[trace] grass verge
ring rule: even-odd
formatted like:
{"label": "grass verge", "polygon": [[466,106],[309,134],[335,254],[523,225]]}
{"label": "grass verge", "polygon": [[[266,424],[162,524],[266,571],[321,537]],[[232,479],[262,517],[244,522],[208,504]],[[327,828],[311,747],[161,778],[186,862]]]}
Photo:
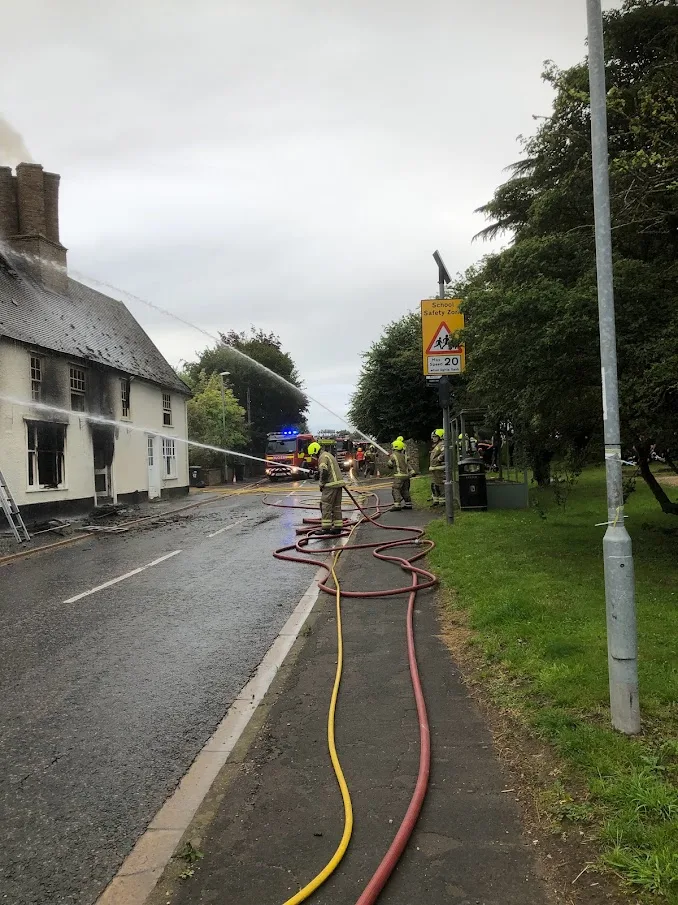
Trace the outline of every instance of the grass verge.
{"label": "grass verge", "polygon": [[[534,490],[531,510],[461,514],[453,527],[434,520],[427,533],[437,544],[429,559],[443,586],[454,590],[447,605],[467,612],[474,652],[485,666],[488,686],[495,701],[517,713],[537,734],[555,747],[579,792],[552,788],[554,818],[585,824],[601,843],[601,866],[613,871],[647,900],[678,904],[678,519],[663,515],[646,487],[639,485],[628,501],[628,528],[634,543],[639,641],[639,660],[643,735],[630,740],[609,729],[604,589],[601,544],[604,529],[594,525],[606,518],[604,469],[586,470],[562,506],[557,504],[551,490]],[[428,494],[428,478],[414,481],[413,498],[423,504]]]}

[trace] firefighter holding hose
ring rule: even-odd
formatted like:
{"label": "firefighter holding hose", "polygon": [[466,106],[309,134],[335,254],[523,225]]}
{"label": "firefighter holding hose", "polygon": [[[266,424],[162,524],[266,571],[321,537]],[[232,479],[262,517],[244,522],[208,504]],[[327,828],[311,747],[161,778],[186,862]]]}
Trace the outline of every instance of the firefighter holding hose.
{"label": "firefighter holding hose", "polygon": [[432,502],[432,506],[444,505],[445,466],[444,433],[444,429],[435,429],[431,435],[431,439],[434,444],[430,456],[430,464],[429,468],[432,480],[431,484]]}
{"label": "firefighter holding hose", "polygon": [[339,464],[335,456],[326,448],[322,448],[316,441],[309,445],[308,450],[311,456],[317,456],[321,495],[321,525],[323,533],[337,535],[341,533],[343,526],[342,503],[342,492],[345,485]]}
{"label": "firefighter holding hose", "polygon": [[412,503],[410,493],[410,480],[414,472],[409,465],[405,442],[403,437],[398,437],[392,444],[392,453],[387,463],[388,468],[393,471],[392,494],[394,502],[391,510],[412,509]]}

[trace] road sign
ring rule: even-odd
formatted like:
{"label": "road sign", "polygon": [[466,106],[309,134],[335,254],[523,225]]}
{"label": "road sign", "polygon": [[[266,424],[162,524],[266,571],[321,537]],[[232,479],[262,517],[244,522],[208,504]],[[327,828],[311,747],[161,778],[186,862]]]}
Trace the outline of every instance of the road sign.
{"label": "road sign", "polygon": [[444,375],[453,375],[462,373],[465,369],[465,351],[463,345],[458,345],[453,338],[464,326],[464,316],[459,310],[461,299],[429,299],[421,302],[423,354],[423,373],[428,377],[437,378]]}

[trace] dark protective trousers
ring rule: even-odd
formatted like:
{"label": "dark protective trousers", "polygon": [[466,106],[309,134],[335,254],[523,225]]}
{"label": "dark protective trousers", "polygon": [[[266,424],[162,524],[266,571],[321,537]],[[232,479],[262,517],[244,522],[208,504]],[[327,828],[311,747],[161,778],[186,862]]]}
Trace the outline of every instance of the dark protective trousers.
{"label": "dark protective trousers", "polygon": [[432,495],[435,503],[436,500],[444,500],[444,494],[445,476],[444,469],[430,470]]}
{"label": "dark protective trousers", "polygon": [[342,504],[342,487],[325,487],[321,489],[321,526],[324,528],[339,527],[343,527]]}
{"label": "dark protective trousers", "polygon": [[394,477],[392,485],[392,495],[395,504],[399,505],[403,502],[407,503],[411,503],[410,488],[410,479],[406,478]]}

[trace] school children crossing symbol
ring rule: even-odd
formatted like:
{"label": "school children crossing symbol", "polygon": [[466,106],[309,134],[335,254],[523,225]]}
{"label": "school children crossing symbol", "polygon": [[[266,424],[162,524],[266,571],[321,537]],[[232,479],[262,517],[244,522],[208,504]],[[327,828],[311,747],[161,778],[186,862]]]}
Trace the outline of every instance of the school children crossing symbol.
{"label": "school children crossing symbol", "polygon": [[426,351],[427,355],[436,354],[446,355],[451,352],[461,354],[461,349],[457,344],[453,342],[452,335],[446,323],[442,322],[431,341]]}

